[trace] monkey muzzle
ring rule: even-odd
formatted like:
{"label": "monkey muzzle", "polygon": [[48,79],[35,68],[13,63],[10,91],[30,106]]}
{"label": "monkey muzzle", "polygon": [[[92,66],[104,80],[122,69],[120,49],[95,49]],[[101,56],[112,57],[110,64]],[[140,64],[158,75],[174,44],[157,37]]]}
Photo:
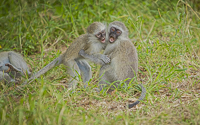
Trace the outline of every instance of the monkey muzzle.
{"label": "monkey muzzle", "polygon": [[109,35],[109,42],[112,43],[116,41],[117,37],[117,35],[113,33]]}
{"label": "monkey muzzle", "polygon": [[105,43],[105,38],[102,38],[101,41],[101,43]]}

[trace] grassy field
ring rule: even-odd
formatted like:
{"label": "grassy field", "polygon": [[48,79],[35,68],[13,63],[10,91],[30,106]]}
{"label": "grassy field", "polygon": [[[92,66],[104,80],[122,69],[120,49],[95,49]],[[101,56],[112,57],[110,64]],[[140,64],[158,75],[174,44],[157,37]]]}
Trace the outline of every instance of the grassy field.
{"label": "grassy field", "polygon": [[[98,72],[100,67],[91,63],[93,73],[93,77],[88,88],[84,89],[81,79],[75,92],[68,91],[66,85],[68,78],[65,67],[62,65],[54,68],[30,84],[25,87],[21,94],[13,91],[16,86],[9,86],[2,83],[0,87],[0,94],[11,93],[11,97],[0,97],[0,124],[20,124],[18,125],[27,124],[91,124],[127,124],[176,124],[180,125],[189,124],[195,125],[200,124],[200,25],[200,3],[196,0],[165,0],[167,1],[155,0],[134,1],[128,0],[114,0],[110,1],[104,0],[87,0],[83,2],[80,0],[55,0],[49,1],[35,0],[34,2],[29,0],[20,0],[17,2],[14,0],[2,0],[0,3],[0,51],[13,50],[21,53],[29,65],[33,73],[36,72],[64,52],[73,40],[80,35],[85,33],[87,26],[96,21],[106,22],[109,23],[116,20],[121,21],[126,25],[130,32],[129,36],[132,40],[137,49],[139,58],[139,72],[137,76],[137,80],[133,84],[121,89],[117,89],[109,95],[104,92],[98,93],[91,90],[98,85]],[[141,91],[134,86],[140,83],[143,84],[147,90],[146,98],[138,105],[130,109],[125,108],[128,102],[137,100]]]}

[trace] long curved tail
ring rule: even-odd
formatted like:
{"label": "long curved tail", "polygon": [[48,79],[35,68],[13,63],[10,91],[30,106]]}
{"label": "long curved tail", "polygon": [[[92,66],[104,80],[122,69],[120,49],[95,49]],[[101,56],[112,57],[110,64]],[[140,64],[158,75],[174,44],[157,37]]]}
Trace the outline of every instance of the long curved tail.
{"label": "long curved tail", "polygon": [[131,108],[136,105],[140,103],[141,100],[143,100],[146,94],[146,90],[144,86],[141,84],[137,84],[142,88],[142,92],[141,95],[137,101],[133,103],[128,105],[128,108]]}
{"label": "long curved tail", "polygon": [[25,81],[22,85],[25,85],[30,83],[35,79],[39,77],[41,75],[45,73],[49,70],[56,66],[61,64],[62,62],[63,55],[61,55],[55,59],[43,68],[36,73],[37,74],[32,75],[29,79]]}

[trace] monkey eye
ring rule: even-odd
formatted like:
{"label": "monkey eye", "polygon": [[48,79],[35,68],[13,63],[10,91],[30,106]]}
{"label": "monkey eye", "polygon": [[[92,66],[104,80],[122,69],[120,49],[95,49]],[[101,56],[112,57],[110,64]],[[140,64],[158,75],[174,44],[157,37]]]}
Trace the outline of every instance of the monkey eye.
{"label": "monkey eye", "polygon": [[119,30],[118,29],[116,33],[118,34],[116,35],[121,35],[122,32]]}
{"label": "monkey eye", "polygon": [[105,34],[105,30],[104,31],[103,29],[102,34]]}
{"label": "monkey eye", "polygon": [[99,38],[101,37],[101,33],[99,33],[95,36]]}
{"label": "monkey eye", "polygon": [[114,26],[113,28],[112,26],[110,30],[112,31],[110,32],[112,32],[116,31],[115,30]]}

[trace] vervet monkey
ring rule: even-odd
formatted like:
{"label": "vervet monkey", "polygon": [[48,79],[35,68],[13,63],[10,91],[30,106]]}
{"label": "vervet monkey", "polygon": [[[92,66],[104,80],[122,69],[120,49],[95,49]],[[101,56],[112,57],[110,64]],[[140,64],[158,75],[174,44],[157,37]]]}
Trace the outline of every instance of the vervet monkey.
{"label": "vervet monkey", "polygon": [[[67,49],[65,53],[61,55],[57,58],[55,59],[43,68],[30,78],[28,79],[29,83],[33,81],[36,78],[45,73],[49,70],[55,66],[62,64],[63,64],[67,67],[67,71],[70,76],[74,78],[71,78],[71,82],[69,86],[69,88],[75,88],[76,85],[75,82],[78,79],[73,77],[75,77],[81,73],[83,77],[83,82],[86,84],[83,86],[87,87],[87,83],[85,82],[89,81],[92,76],[91,69],[91,68],[87,61],[77,53],[82,49],[88,54],[94,54],[96,58],[100,58],[98,59],[102,61],[99,61],[100,64],[109,63],[110,61],[110,59],[106,56],[101,54],[97,54],[103,49],[105,49],[106,43],[105,45],[106,29],[105,25],[99,22],[93,22],[87,29],[87,33],[80,36],[76,39],[73,42]],[[21,85],[23,85],[27,84],[27,82],[26,82]]]}
{"label": "vervet monkey", "polygon": [[[129,33],[127,28],[126,27],[123,23],[118,21],[113,21],[115,22],[110,23],[108,29],[108,35],[109,33],[108,43],[103,54],[106,55],[110,58],[110,62],[111,63],[102,65],[100,71],[100,75],[101,79],[99,83],[99,87],[100,91],[109,83],[113,83],[115,81],[124,80],[128,78],[131,78],[129,79],[124,82],[128,84],[131,80],[131,79],[135,77],[138,71],[138,58],[137,51],[130,39],[129,40],[128,33]],[[128,107],[131,108],[136,105],[142,100],[144,99],[146,92],[146,90],[141,83],[140,85],[142,89],[142,92],[140,98],[135,102],[129,105]],[[100,60],[96,58],[95,60],[93,55],[89,55],[82,50],[78,53],[85,58],[95,61],[97,64]],[[120,83],[118,82],[114,84],[117,86]],[[112,89],[115,86],[111,86]]]}
{"label": "vervet monkey", "polygon": [[18,78],[27,73],[29,75],[32,73],[30,72],[28,67],[26,63],[21,55],[13,51],[4,51],[6,52],[1,52],[0,55],[0,81],[5,81],[6,83],[15,82],[16,82],[15,78]]}

